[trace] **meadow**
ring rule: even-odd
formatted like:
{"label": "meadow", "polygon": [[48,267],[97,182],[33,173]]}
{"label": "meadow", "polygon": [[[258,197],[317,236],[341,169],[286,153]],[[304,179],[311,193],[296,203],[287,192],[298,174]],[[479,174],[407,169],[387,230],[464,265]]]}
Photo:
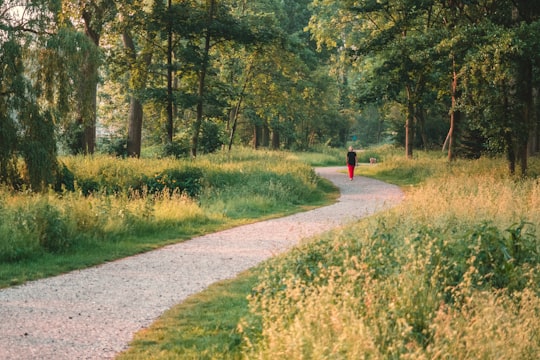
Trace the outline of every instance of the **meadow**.
{"label": "meadow", "polygon": [[357,168],[361,174],[400,184],[406,193],[406,199],[398,207],[310,240],[284,255],[271,259],[234,280],[219,283],[170,310],[150,328],[137,334],[129,350],[118,359],[276,359],[536,359],[540,353],[540,243],[538,239],[540,220],[540,161],[531,158],[530,178],[509,177],[504,159],[459,160],[449,164],[442,153],[417,153],[415,160],[405,160],[400,152],[388,148],[376,150],[379,164]]}
{"label": "meadow", "polygon": [[153,249],[203,234],[265,218],[280,216],[333,201],[334,187],[317,178],[308,161],[328,164],[335,160],[332,154],[299,154],[239,149],[234,152],[200,156],[195,159],[152,158],[138,159],[122,159],[99,155],[88,157],[77,156],[61,158],[64,174],[61,182],[45,193],[15,192],[0,188],[0,288],[20,284],[24,282],[98,264]]}

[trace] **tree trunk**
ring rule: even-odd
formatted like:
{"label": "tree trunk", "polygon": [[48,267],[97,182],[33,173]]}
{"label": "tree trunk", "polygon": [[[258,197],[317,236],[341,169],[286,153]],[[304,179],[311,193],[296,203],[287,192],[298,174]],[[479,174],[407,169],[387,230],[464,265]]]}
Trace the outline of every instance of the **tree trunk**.
{"label": "tree trunk", "polygon": [[425,123],[425,115],[424,111],[421,106],[419,106],[416,111],[417,116],[416,117],[418,122],[420,133],[421,139],[422,137],[422,142],[424,150],[428,150],[428,137],[426,132]]}
{"label": "tree trunk", "polygon": [[[508,169],[510,174],[513,175],[515,174],[516,162],[516,144],[514,140],[515,130],[510,130],[506,129],[503,136],[505,142],[507,159],[508,163]],[[505,113],[508,114],[510,113],[509,108],[509,100],[507,90],[507,86],[504,80],[502,80],[501,85],[501,91],[503,95],[503,105]],[[511,128],[508,124],[506,127]]]}
{"label": "tree trunk", "polygon": [[413,156],[413,139],[414,135],[413,134],[414,112],[414,105],[412,101],[412,97],[411,90],[409,86],[407,86],[407,93],[408,97],[407,102],[407,111],[405,129],[405,145],[406,157],[411,160]]}
{"label": "tree trunk", "polygon": [[[143,106],[139,98],[132,94],[130,97],[130,106],[128,116],[128,127],[127,150],[128,156],[136,157],[140,157],[141,152],[142,138],[143,108]],[[128,31],[124,31],[123,36],[123,42],[125,47],[129,52],[130,59],[134,65],[137,60],[137,55],[134,43],[130,33]],[[151,60],[151,55],[147,55],[145,62],[148,66]],[[146,84],[146,77],[145,75],[141,82]]]}
{"label": "tree trunk", "polygon": [[528,147],[528,153],[531,157],[539,153],[540,138],[540,113],[538,105],[540,99],[538,90],[535,89],[534,92],[533,102],[534,108],[533,115],[531,116],[531,120],[533,123],[529,134]]}
{"label": "tree trunk", "polygon": [[272,132],[272,139],[271,143],[273,151],[274,150],[278,150],[280,146],[280,137],[279,132],[277,129],[273,129]]}
{"label": "tree trunk", "polygon": [[263,147],[269,147],[270,141],[270,130],[267,124],[266,123],[262,125],[262,129],[261,144]]}
{"label": "tree trunk", "polygon": [[215,0],[209,0],[210,3],[208,15],[208,22],[205,37],[205,41],[201,66],[199,70],[199,78],[197,108],[196,119],[193,126],[193,130],[191,142],[191,156],[196,158],[201,125],[202,126],[204,97],[205,93],[205,81],[209,60],[209,53],[211,45],[211,34],[210,29],[213,19],[215,11]]}
{"label": "tree trunk", "polygon": [[135,157],[140,157],[141,151],[142,133],[143,113],[143,107],[139,99],[138,100],[135,96],[131,96],[130,103],[130,107],[128,117],[128,129],[127,150],[128,156]]}
{"label": "tree trunk", "polygon": [[[166,108],[167,118],[166,128],[167,134],[167,140],[169,143],[173,143],[174,131],[173,106],[173,77],[172,58],[173,54],[172,43],[173,39],[172,28],[172,23],[170,23],[174,20],[170,17],[168,25],[167,34],[167,104]],[[168,0],[168,10],[171,14],[172,0]]]}
{"label": "tree trunk", "polygon": [[456,110],[457,100],[457,92],[458,76],[456,70],[455,61],[454,58],[452,63],[453,69],[453,76],[451,90],[451,103],[450,120],[450,126],[448,136],[448,161],[452,161],[455,157],[454,152],[454,148],[456,136],[456,126],[459,121],[460,117],[460,113]]}
{"label": "tree trunk", "polygon": [[252,142],[254,150],[259,148],[261,144],[262,132],[263,130],[261,125],[254,125],[253,130],[253,138]]}
{"label": "tree trunk", "polygon": [[229,142],[228,147],[228,151],[231,151],[235,133],[236,132],[237,124],[238,114],[240,110],[241,102],[241,98],[238,103],[231,111],[232,125],[231,125]]}
{"label": "tree trunk", "polygon": [[533,65],[530,59],[525,59],[523,66],[520,66],[520,70],[523,78],[522,87],[524,101],[523,118],[523,129],[520,129],[519,134],[518,154],[520,162],[521,173],[522,177],[526,175],[528,168],[528,143],[531,133],[534,128],[533,115],[533,108],[534,104],[533,97],[534,90],[532,81],[533,77]]}
{"label": "tree trunk", "polygon": [[513,175],[515,174],[516,162],[516,154],[513,141],[512,140],[511,135],[512,134],[508,133],[505,135],[505,139],[507,147],[507,153],[508,169],[510,174]]}
{"label": "tree trunk", "polygon": [[[96,137],[97,105],[98,68],[98,63],[88,63],[83,67],[84,77],[84,84],[87,88],[82,92],[86,98],[81,100],[81,102],[89,102],[81,108],[86,109],[82,115],[83,136],[82,143],[82,152],[85,154],[93,154],[95,151]],[[91,12],[85,10],[82,15],[84,22],[85,34],[92,42],[99,50],[100,34],[96,28],[92,26],[92,21],[97,21]],[[88,61],[92,62],[92,57],[88,57]]]}
{"label": "tree trunk", "polygon": [[231,151],[233,141],[237,126],[237,122],[241,107],[245,94],[246,89],[251,77],[252,69],[252,63],[250,63],[247,72],[246,77],[239,96],[238,101],[235,107],[232,111],[232,125],[230,135],[229,145],[228,150]]}

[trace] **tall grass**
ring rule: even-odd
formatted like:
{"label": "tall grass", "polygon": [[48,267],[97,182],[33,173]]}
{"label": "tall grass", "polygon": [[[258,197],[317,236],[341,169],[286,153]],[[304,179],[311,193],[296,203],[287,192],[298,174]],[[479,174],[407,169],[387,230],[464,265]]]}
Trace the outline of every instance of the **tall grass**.
{"label": "tall grass", "polygon": [[[245,337],[244,357],[251,359],[287,358],[292,359],[355,359],[362,358],[385,359],[469,359],[473,358],[498,359],[535,359],[540,352],[540,245],[537,234],[540,218],[539,204],[540,184],[537,179],[515,179],[507,176],[503,161],[497,160],[460,161],[454,164],[427,158],[408,162],[403,170],[401,160],[396,163],[390,160],[378,168],[386,177],[388,169],[393,168],[399,176],[405,174],[422,180],[422,184],[408,191],[406,200],[398,208],[323,237],[269,263],[250,299],[252,312],[262,318],[262,326],[250,330]],[[377,172],[374,166],[366,171]]]}
{"label": "tall grass", "polygon": [[[407,185],[407,199],[394,209],[309,241],[285,255],[270,260],[255,270],[256,278],[250,277],[251,290],[234,293],[238,299],[249,298],[249,309],[219,307],[222,298],[230,296],[230,292],[218,293],[208,299],[194,298],[200,312],[209,309],[216,320],[224,314],[237,314],[237,328],[229,330],[231,338],[243,340],[233,345],[223,341],[218,320],[201,332],[196,317],[185,323],[187,313],[180,304],[177,312],[163,319],[174,322],[174,327],[163,326],[162,322],[137,336],[137,340],[121,358],[167,358],[172,354],[202,354],[200,358],[245,359],[473,359],[536,359],[540,351],[540,245],[538,240],[540,184],[536,178],[516,179],[507,176],[505,162],[500,159],[486,159],[448,164],[441,153],[419,153],[413,161],[405,160],[392,149],[372,149],[381,161],[376,166],[359,167],[359,172]],[[198,335],[210,342],[195,348],[184,338]],[[534,173],[540,163],[536,158],[530,165]],[[237,281],[245,286],[245,277]],[[229,286],[238,289],[233,281]]]}
{"label": "tall grass", "polygon": [[240,150],[184,160],[168,159],[120,159],[104,156],[61,158],[69,172],[62,192],[51,191],[45,194],[0,192],[0,287],[55,273],[86,266],[143,251],[204,233],[265,217],[275,216],[323,203],[334,189],[322,183],[308,164],[290,158],[287,153]]}

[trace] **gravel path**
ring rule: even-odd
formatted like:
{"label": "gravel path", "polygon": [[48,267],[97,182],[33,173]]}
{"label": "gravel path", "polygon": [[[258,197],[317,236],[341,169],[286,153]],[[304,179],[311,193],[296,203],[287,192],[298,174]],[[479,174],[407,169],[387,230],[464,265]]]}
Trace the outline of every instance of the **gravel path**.
{"label": "gravel path", "polygon": [[374,213],[400,201],[403,195],[399,188],[373,179],[358,177],[351,181],[340,171],[344,167],[316,168],[317,173],[335,183],[342,192],[338,202],[332,205],[282,218],[251,224],[204,236],[154,251],[87,269],[33,282],[0,291],[0,359],[110,359],[125,348],[135,332],[148,326],[166,310],[217,281],[230,278],[272,256],[287,250],[298,243],[300,239],[324,232],[348,222]]}

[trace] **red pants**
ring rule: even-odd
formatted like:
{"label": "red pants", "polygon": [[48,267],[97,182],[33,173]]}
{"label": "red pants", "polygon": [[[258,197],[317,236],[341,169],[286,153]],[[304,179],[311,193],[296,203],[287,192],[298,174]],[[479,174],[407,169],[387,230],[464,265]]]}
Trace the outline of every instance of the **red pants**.
{"label": "red pants", "polygon": [[354,175],[354,173],[355,165],[347,164],[349,177],[351,179],[353,179]]}

